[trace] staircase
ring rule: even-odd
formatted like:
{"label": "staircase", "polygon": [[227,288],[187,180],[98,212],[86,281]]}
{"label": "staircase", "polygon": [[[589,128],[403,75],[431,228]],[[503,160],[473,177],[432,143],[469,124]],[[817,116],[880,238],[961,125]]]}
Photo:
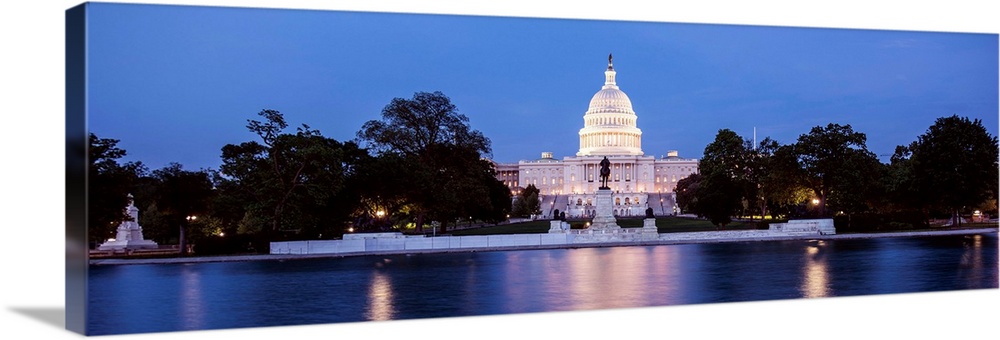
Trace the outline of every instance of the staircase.
{"label": "staircase", "polygon": [[568,195],[544,195],[540,197],[541,217],[545,219],[551,219],[556,217],[552,215],[556,209],[562,212],[566,209],[568,202]]}
{"label": "staircase", "polygon": [[[653,208],[654,215],[659,216],[664,216],[669,215],[674,213],[673,208],[675,205],[674,195],[670,193],[650,193],[648,203],[649,201],[649,206]],[[662,204],[660,203],[662,198]]]}

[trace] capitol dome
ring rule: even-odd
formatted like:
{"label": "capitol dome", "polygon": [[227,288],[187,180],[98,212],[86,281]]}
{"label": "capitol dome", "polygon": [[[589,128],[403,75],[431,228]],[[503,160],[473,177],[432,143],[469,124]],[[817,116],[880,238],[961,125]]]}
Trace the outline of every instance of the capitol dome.
{"label": "capitol dome", "polygon": [[584,128],[580,130],[580,148],[578,156],[643,155],[641,148],[641,133],[636,124],[636,115],[632,108],[631,99],[616,85],[616,72],[613,67],[611,54],[609,55],[608,67],[605,73],[605,84],[592,98],[588,109],[584,116]]}
{"label": "capitol dome", "polygon": [[592,97],[589,108],[588,113],[607,113],[611,112],[616,113],[630,113],[634,115],[631,102],[627,95],[616,86],[603,88]]}

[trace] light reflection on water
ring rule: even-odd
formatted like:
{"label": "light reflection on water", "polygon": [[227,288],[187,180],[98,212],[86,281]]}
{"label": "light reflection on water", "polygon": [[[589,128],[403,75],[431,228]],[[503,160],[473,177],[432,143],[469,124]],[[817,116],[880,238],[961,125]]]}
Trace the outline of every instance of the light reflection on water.
{"label": "light reflection on water", "polygon": [[94,266],[90,267],[88,325],[91,335],[379,320],[674,305],[683,304],[992,288],[997,288],[997,234],[982,235],[858,240],[795,241],[539,250],[355,257],[280,261],[264,261],[169,265]]}
{"label": "light reflection on water", "polygon": [[828,275],[825,257],[822,249],[825,245],[825,241],[819,241],[806,247],[804,271],[803,275],[804,279],[801,289],[803,297],[808,298],[827,297],[829,293]]}
{"label": "light reflection on water", "polygon": [[393,296],[393,289],[390,276],[384,273],[376,271],[372,277],[372,280],[369,284],[368,303],[366,317],[369,320],[392,320],[395,314]]}
{"label": "light reflection on water", "polygon": [[183,318],[182,327],[187,330],[195,330],[204,328],[205,312],[203,308],[204,300],[202,297],[202,290],[201,275],[198,271],[193,269],[191,264],[181,268],[181,294],[180,301]]}

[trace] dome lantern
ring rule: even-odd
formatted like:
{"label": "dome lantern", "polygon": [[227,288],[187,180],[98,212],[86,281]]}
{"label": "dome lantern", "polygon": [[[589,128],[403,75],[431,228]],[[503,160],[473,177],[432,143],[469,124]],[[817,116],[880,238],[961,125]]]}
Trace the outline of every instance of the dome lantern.
{"label": "dome lantern", "polygon": [[641,156],[641,132],[636,126],[636,115],[632,108],[632,103],[626,94],[620,90],[616,83],[616,72],[613,67],[613,55],[609,54],[608,59],[608,67],[605,73],[606,78],[603,86],[592,98],[588,109],[584,116],[584,128],[580,130],[580,149],[577,156],[594,155],[622,155]]}

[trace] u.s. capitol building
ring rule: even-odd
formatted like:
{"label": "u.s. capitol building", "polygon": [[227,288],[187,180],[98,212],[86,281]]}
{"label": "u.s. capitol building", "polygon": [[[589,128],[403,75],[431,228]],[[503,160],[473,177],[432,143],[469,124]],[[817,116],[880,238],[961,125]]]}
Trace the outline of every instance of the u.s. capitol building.
{"label": "u.s. capitol building", "polygon": [[678,181],[698,171],[698,160],[680,158],[676,151],[669,151],[665,157],[646,156],[642,149],[642,132],[637,126],[637,116],[628,97],[617,85],[611,56],[609,56],[604,85],[591,99],[589,108],[583,116],[584,126],[579,132],[580,147],[576,155],[555,159],[551,152],[542,152],[541,159],[520,161],[516,164],[497,164],[497,178],[505,183],[515,193],[532,184],[540,190],[542,217],[551,217],[555,210],[566,213],[567,217],[593,216],[595,208],[593,204],[596,191],[600,185],[599,163],[605,156],[611,161],[611,173],[608,185],[613,192],[614,212],[616,216],[643,216],[647,207],[653,208],[655,215],[669,215],[677,212],[674,190]]}

